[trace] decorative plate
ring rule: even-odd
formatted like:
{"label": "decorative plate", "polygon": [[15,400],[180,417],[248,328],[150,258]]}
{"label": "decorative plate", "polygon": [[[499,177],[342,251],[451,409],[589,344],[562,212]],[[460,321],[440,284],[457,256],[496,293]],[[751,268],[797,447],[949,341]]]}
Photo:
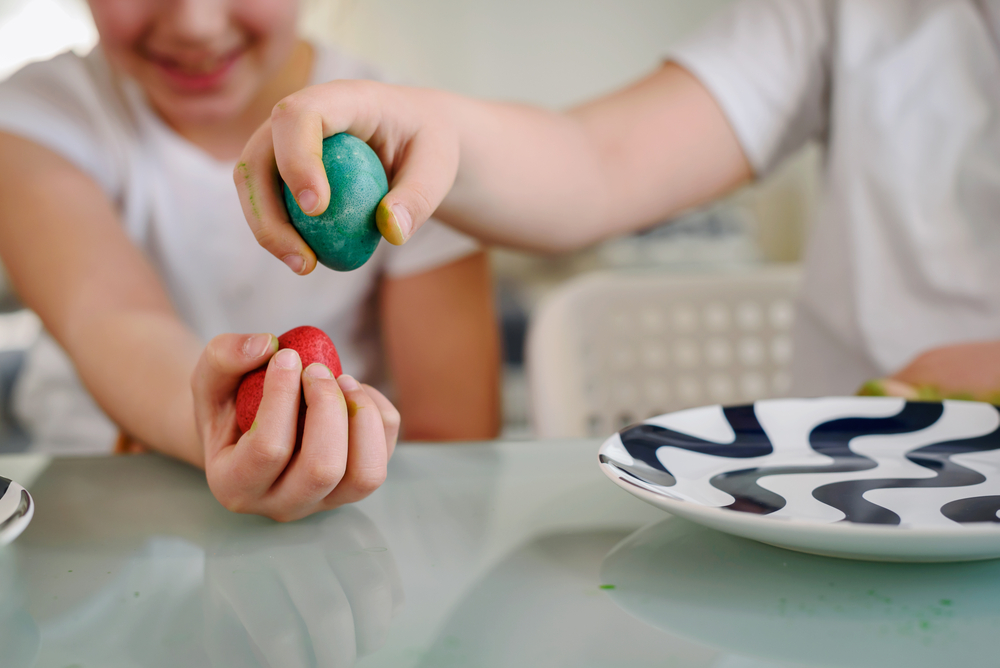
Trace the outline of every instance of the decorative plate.
{"label": "decorative plate", "polygon": [[602,470],[620,487],[664,510],[718,530],[799,551],[856,559],[900,561],[959,561],[1000,557],[1000,411],[990,404],[962,401],[912,402],[890,397],[761,400],[752,405],[728,407],[712,406],[669,413],[623,430],[602,444],[599,455]]}
{"label": "decorative plate", "polygon": [[4,545],[14,540],[27,526],[31,520],[34,510],[34,504],[30,495],[22,486],[8,479],[0,477],[0,545]]}

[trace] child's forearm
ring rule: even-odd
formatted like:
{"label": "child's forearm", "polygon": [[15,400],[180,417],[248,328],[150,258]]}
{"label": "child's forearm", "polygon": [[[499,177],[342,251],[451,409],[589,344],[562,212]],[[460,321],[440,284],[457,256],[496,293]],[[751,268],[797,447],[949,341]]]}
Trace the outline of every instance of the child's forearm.
{"label": "child's forearm", "polygon": [[440,94],[442,113],[450,113],[460,139],[460,164],[455,184],[436,216],[478,237],[511,245],[555,251],[577,248],[616,234],[641,228],[725,192],[751,178],[751,170],[735,136],[714,99],[695,78],[677,65],[669,65],[633,86],[563,114],[520,105],[489,103]]}
{"label": "child's forearm", "polygon": [[195,427],[190,377],[202,349],[200,342],[174,315],[152,310],[112,312],[84,319],[74,325],[73,335],[68,347],[83,382],[99,404],[127,435],[154,449],[204,468],[204,453]]}

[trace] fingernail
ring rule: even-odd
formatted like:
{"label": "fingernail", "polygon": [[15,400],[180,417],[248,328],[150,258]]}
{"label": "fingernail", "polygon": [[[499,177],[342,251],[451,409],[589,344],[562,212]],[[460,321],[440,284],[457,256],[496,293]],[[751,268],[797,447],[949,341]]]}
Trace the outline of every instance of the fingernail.
{"label": "fingernail", "polygon": [[250,359],[254,359],[264,355],[272,349],[272,342],[275,338],[270,334],[256,334],[247,338],[244,344],[243,349],[244,354]]}
{"label": "fingernail", "polygon": [[401,245],[406,241],[412,226],[412,221],[405,209],[398,205],[391,207],[380,204],[376,212],[376,224],[383,237],[390,243],[394,245]]}
{"label": "fingernail", "polygon": [[278,351],[274,358],[276,366],[283,369],[293,369],[299,367],[299,354],[293,349],[287,348]]}
{"label": "fingernail", "polygon": [[349,375],[343,373],[337,380],[342,390],[347,391],[354,391],[360,389],[360,385],[356,379]]}
{"label": "fingernail", "polygon": [[321,363],[312,363],[305,370],[305,375],[312,378],[323,379],[330,379],[334,377],[330,369],[325,365]]}
{"label": "fingernail", "polygon": [[319,205],[319,197],[312,189],[304,189],[298,194],[297,201],[304,214],[311,215]]}
{"label": "fingernail", "polygon": [[305,260],[301,255],[295,254],[290,254],[281,259],[295,274],[301,274],[305,267]]}

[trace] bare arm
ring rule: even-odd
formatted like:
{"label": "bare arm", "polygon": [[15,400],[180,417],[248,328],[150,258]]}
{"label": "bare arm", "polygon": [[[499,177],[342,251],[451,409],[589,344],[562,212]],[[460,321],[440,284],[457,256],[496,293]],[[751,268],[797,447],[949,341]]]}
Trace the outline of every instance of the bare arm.
{"label": "bare arm", "polygon": [[195,336],[180,323],[153,269],[125,235],[110,202],[95,183],[62,157],[27,140],[0,133],[0,224],[0,251],[17,292],[41,317],[46,327],[72,358],[85,385],[108,415],[130,434],[157,449],[203,467],[204,458],[194,424],[189,380],[202,348]]}
{"label": "bare arm", "polygon": [[398,393],[397,402],[400,410],[404,437],[411,440],[472,440],[494,438],[499,430],[499,343],[488,257],[481,252],[416,276],[385,280],[381,288],[381,317],[384,342]]}
{"label": "bare arm", "polygon": [[329,202],[329,188],[318,156],[322,137],[346,131],[368,142],[380,156],[390,178],[390,191],[379,206],[378,221],[384,236],[392,243],[401,243],[439,207],[440,219],[486,241],[547,251],[572,250],[614,234],[638,229],[739,186],[752,178],[752,170],[719,106],[698,80],[676,64],[668,64],[635,85],[563,114],[520,105],[486,102],[432,90],[403,88],[362,81],[340,81],[307,88],[285,99],[247,145],[235,177],[247,219],[262,246],[280,258],[296,254],[306,259],[305,274],[315,266],[315,257],[289,224],[274,186],[279,173],[297,196],[309,189],[319,195],[318,214]]}
{"label": "bare arm", "polygon": [[[72,358],[83,382],[109,416],[133,437],[158,450],[205,468],[208,484],[221,503],[231,510],[290,520],[361,499],[382,484],[398,433],[399,417],[395,408],[378,392],[343,374],[338,380],[322,363],[303,368],[295,350],[277,351],[277,338],[270,334],[222,334],[204,348],[173,311],[167,295],[149,263],[126,236],[109,201],[93,181],[62,157],[27,140],[0,133],[0,251],[16,288]],[[243,374],[266,363],[268,367],[254,427],[241,436],[236,425],[235,395]],[[308,406],[300,447],[296,447],[300,399]]]}

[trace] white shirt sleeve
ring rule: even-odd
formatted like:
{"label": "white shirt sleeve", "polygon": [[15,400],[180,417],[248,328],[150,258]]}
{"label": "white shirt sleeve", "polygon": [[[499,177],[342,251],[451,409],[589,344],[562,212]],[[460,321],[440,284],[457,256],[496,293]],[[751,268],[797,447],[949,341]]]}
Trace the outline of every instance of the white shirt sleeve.
{"label": "white shirt sleeve", "polygon": [[397,277],[421,273],[457,260],[479,250],[479,244],[471,238],[431,218],[403,245],[398,247],[383,244],[389,247],[384,267],[387,275]]}
{"label": "white shirt sleeve", "polygon": [[808,140],[825,138],[828,122],[831,36],[834,26],[835,3],[831,0],[744,0],[727,9],[693,37],[670,51],[668,57],[687,69],[702,82],[720,104],[757,175],[761,177]]}
{"label": "white shirt sleeve", "polygon": [[93,57],[82,58],[71,53],[64,53],[50,60],[28,65],[0,84],[0,130],[28,139],[61,155],[89,175],[111,196],[118,191],[119,177],[115,157],[120,144],[114,137],[122,131],[111,127],[108,106],[117,103],[101,86],[110,82],[99,80],[107,73],[101,71],[101,60]]}

